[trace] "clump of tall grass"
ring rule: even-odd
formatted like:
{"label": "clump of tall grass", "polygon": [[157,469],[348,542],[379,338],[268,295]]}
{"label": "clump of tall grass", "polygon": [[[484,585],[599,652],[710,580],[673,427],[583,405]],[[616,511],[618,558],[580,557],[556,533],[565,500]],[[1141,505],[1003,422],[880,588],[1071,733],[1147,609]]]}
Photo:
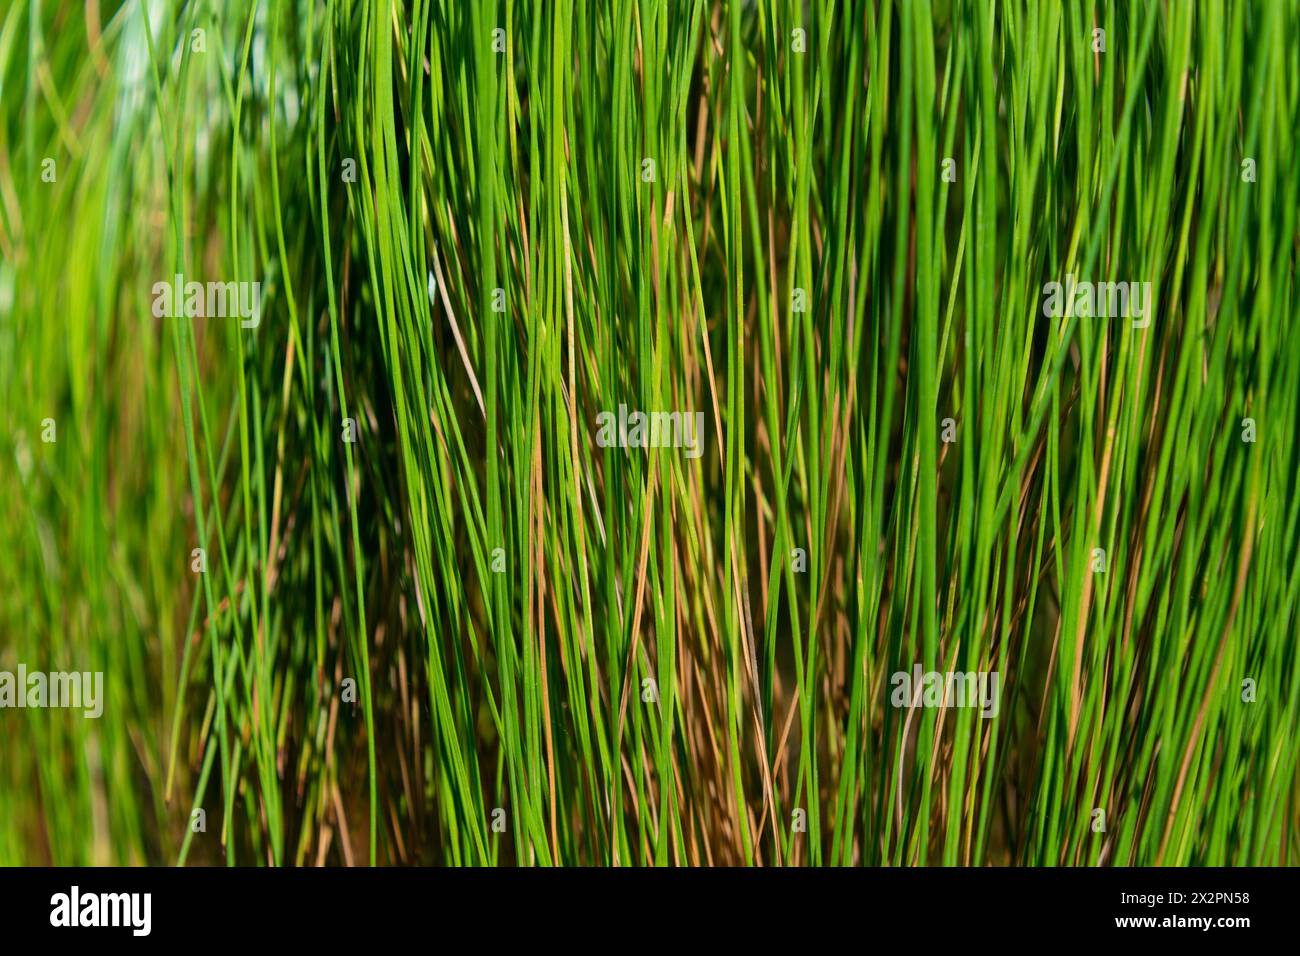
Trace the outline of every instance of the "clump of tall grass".
{"label": "clump of tall grass", "polygon": [[[1297,426],[1300,3],[721,1],[30,2],[0,15],[0,665],[104,671],[105,715],[0,710],[0,862],[307,864],[1295,864],[1300,853]],[[261,285],[261,321],[153,316],[151,288],[174,277]],[[997,673],[999,712],[891,703],[892,674]],[[1150,283],[1150,321],[1043,309],[1046,284]],[[667,442],[597,442],[598,421],[621,408],[702,417],[699,455]]]}

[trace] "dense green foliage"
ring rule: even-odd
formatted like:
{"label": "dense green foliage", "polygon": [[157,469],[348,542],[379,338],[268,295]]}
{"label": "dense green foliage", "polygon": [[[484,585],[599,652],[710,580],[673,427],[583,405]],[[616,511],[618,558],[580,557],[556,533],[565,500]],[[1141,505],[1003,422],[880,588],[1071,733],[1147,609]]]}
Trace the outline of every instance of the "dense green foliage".
{"label": "dense green foliage", "polygon": [[[1297,132],[1300,127],[1300,2],[1000,0],[128,0],[11,0],[0,19],[0,669],[104,671],[105,712],[0,709],[0,863],[467,864],[1295,864],[1299,858],[1300,328]],[[1000,710],[891,706],[891,675],[922,669],[1000,674]],[[620,408],[703,414],[702,453],[598,445],[597,417]],[[155,316],[155,282],[260,282],[261,318]],[[1044,312],[1045,283],[1150,282],[1150,320]]]}

